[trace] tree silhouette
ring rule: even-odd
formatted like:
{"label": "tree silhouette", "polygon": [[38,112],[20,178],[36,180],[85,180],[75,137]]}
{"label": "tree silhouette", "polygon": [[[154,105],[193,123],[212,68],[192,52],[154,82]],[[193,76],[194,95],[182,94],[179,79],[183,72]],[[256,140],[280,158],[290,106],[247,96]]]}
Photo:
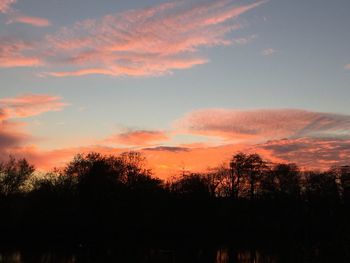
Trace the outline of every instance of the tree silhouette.
{"label": "tree silhouette", "polygon": [[296,164],[279,164],[274,167],[272,172],[275,176],[277,180],[277,182],[278,192],[283,195],[287,195],[291,197],[297,198],[300,194],[301,189],[300,188],[300,173],[299,169]]}
{"label": "tree silhouette", "polygon": [[189,197],[198,198],[208,197],[211,196],[211,193],[207,178],[204,176],[200,174],[190,174],[188,175],[183,175],[178,179],[171,183],[171,184],[170,188],[173,193]]}
{"label": "tree silhouette", "polygon": [[338,187],[336,181],[336,177],[334,173],[326,172],[321,173],[313,172],[305,172],[305,193],[307,200],[315,202],[319,202],[324,203],[329,201],[333,202],[339,200],[339,194]]}
{"label": "tree silhouette", "polygon": [[227,191],[226,186],[226,182],[229,176],[228,175],[229,171],[225,165],[226,164],[223,164],[219,166],[209,170],[208,173],[204,174],[205,178],[206,177],[209,190],[210,194],[212,197],[219,196],[225,196]]}
{"label": "tree silhouette", "polygon": [[234,155],[230,162],[230,166],[231,196],[237,199],[242,191],[242,184],[247,183],[248,185],[248,194],[250,197],[250,199],[254,199],[257,191],[257,186],[261,179],[267,168],[266,162],[262,160],[262,158],[257,154],[249,154],[239,153]]}
{"label": "tree silhouette", "polygon": [[16,194],[22,191],[26,183],[30,178],[33,174],[35,170],[34,166],[29,164],[26,159],[21,159],[17,160],[11,155],[7,162],[0,162],[0,193],[6,196]]}
{"label": "tree silhouette", "polygon": [[[278,164],[271,166],[257,154],[236,153],[228,163],[200,173],[184,173],[168,183],[154,177],[147,167],[145,158],[139,152],[126,152],[119,155],[105,155],[97,153],[79,154],[63,168],[54,170],[44,175],[40,174],[31,180],[35,168],[23,159],[17,160],[12,157],[7,161],[0,164],[0,243],[28,238],[48,241],[99,242],[105,244],[111,242],[122,243],[137,240],[143,243],[152,240],[159,245],[165,241],[176,242],[188,237],[194,242],[213,241],[234,243],[241,240],[246,244],[264,244],[268,236],[269,243],[278,246],[280,240],[286,239],[294,247],[311,246],[321,244],[339,244],[345,247],[350,237],[350,218],[348,198],[350,181],[349,166],[335,167],[325,172],[312,171],[308,172],[302,171],[294,164]],[[33,187],[25,188],[33,180]]]}

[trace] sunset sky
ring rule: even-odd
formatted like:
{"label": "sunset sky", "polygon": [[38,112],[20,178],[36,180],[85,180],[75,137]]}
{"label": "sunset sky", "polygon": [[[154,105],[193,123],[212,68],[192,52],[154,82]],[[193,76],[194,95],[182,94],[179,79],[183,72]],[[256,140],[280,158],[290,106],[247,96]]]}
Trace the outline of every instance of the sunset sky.
{"label": "sunset sky", "polygon": [[96,151],[108,154],[117,154],[124,151],[137,150],[145,154],[155,175],[162,177],[172,176],[183,170],[201,171],[227,161],[236,151],[257,152],[271,162],[296,162],[303,168],[324,169],[333,165],[350,164],[350,0],[325,1],[315,0],[302,1],[280,0],[259,1],[243,0],[203,0],[169,1],[153,0],[131,1],[96,0],[0,0],[0,159],[5,159],[10,155],[27,158],[41,170],[47,170],[55,166],[61,166],[77,153]]}

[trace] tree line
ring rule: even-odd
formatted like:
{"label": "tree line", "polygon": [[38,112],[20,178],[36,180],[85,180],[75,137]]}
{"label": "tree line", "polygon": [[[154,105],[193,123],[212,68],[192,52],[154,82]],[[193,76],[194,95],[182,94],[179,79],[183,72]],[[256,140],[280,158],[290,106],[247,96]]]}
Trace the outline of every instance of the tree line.
{"label": "tree line", "polygon": [[335,244],[347,245],[350,234],[350,228],[347,222],[350,218],[350,166],[333,167],[326,171],[303,171],[295,164],[271,164],[257,154],[248,154],[240,152],[232,156],[229,162],[201,173],[194,173],[183,171],[181,175],[165,180],[154,177],[151,170],[147,169],[146,160],[139,152],[127,152],[115,156],[96,153],[80,154],[76,156],[62,168],[38,175],[33,165],[24,159],[16,159],[12,157],[0,163],[0,242],[17,242],[26,240],[84,242],[93,242],[97,240],[113,241],[150,240],[162,241],[183,240],[234,242],[260,242],[266,244],[266,236],[274,245],[279,240],[296,244]]}
{"label": "tree line", "polygon": [[146,168],[146,159],[138,152],[126,152],[116,156],[108,156],[93,152],[86,155],[79,154],[62,169],[55,168],[47,173],[35,177],[35,168],[25,159],[16,160],[12,155],[7,161],[0,162],[0,195],[5,198],[14,195],[25,194],[37,192],[71,192],[78,191],[91,197],[95,195],[107,195],[111,192],[120,190],[124,188],[130,191],[165,191],[179,195],[189,195],[203,197],[239,199],[286,198],[310,200],[317,200],[331,199],[340,201],[347,199],[350,186],[350,166],[331,167],[328,171],[302,171],[295,163],[288,163],[272,164],[264,160],[257,154],[247,154],[240,152],[232,156],[228,164],[223,164],[214,168],[210,168],[207,172],[195,173],[184,171],[179,176],[173,177],[165,181],[152,176],[152,170]]}

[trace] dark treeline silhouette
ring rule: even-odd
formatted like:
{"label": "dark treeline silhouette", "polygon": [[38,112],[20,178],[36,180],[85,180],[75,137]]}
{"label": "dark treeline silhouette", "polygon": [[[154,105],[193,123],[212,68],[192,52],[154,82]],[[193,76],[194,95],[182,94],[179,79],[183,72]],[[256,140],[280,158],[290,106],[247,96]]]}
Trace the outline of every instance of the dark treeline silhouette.
{"label": "dark treeline silhouette", "polygon": [[107,156],[96,153],[78,155],[62,169],[57,169],[45,174],[36,174],[35,168],[24,159],[18,160],[12,157],[7,161],[0,163],[0,242],[4,245],[12,244],[21,245],[38,243],[43,244],[126,244],[130,243],[171,245],[178,244],[231,244],[244,247],[292,247],[298,249],[308,247],[330,249],[339,253],[348,253],[350,238],[350,166],[334,167],[326,171],[301,171],[296,164],[271,164],[263,160],[259,155],[239,153],[233,156],[228,164],[211,169],[204,173],[183,172],[181,176],[165,181],[153,177],[151,171],[146,168],[144,156],[137,152],[129,152],[116,156]]}

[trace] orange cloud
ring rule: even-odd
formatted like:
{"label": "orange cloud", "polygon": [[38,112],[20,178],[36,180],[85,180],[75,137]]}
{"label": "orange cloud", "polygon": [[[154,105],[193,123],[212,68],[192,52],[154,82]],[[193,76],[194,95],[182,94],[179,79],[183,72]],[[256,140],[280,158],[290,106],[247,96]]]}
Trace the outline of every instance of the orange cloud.
{"label": "orange cloud", "polygon": [[54,71],[45,74],[58,77],[71,76],[81,76],[91,74],[99,74],[115,76],[157,76],[170,73],[174,70],[185,69],[208,62],[208,60],[198,55],[200,47],[210,47],[218,45],[229,45],[239,43],[243,44],[248,42],[250,38],[231,40],[226,36],[231,32],[241,27],[238,23],[233,23],[233,19],[266,2],[262,1],[247,5],[235,6],[231,0],[220,0],[204,3],[190,4],[184,1],[176,1],[145,9],[133,10],[106,16],[98,20],[93,19],[81,21],[70,27],[62,28],[59,32],[46,37],[47,45],[53,48],[49,59],[53,63],[58,61],[78,68],[71,71]]}
{"label": "orange cloud", "polygon": [[137,131],[131,131],[119,134],[112,136],[106,140],[107,142],[112,143],[124,145],[139,146],[144,146],[149,145],[153,143],[165,141],[169,140],[169,138],[164,131],[159,131],[135,130]]}
{"label": "orange cloud", "polygon": [[[148,161],[148,167],[152,169],[155,175],[165,179],[178,174],[185,170],[196,172],[204,171],[209,167],[214,167],[224,162],[228,162],[232,155],[240,151],[251,153],[257,153],[270,162],[295,162],[304,169],[327,169],[331,166],[348,164],[350,160],[350,116],[337,114],[313,112],[300,110],[264,110],[244,111],[217,109],[207,109],[193,112],[178,120],[169,134],[177,134],[183,132],[222,136],[227,140],[215,145],[207,144],[204,137],[202,142],[178,144],[162,131],[151,131],[139,130],[126,132],[112,136],[99,142],[103,145],[91,145],[46,151],[34,146],[28,145],[28,135],[21,133],[20,123],[6,123],[0,134],[1,157],[10,154],[27,158],[42,170],[47,170],[55,166],[62,166],[76,154],[96,151],[105,154],[118,154],[136,146],[146,157]],[[8,117],[4,111],[0,109],[0,118],[6,121]],[[6,100],[7,105],[11,105],[14,99]],[[157,146],[153,143],[163,143]]]}
{"label": "orange cloud", "polygon": [[46,27],[51,25],[50,21],[47,19],[39,17],[28,16],[21,14],[14,16],[9,23],[19,23],[26,24],[39,27]]}
{"label": "orange cloud", "polygon": [[[152,169],[153,173],[157,176],[166,179],[172,176],[181,174],[183,171],[200,172],[206,171],[209,168],[215,167],[224,162],[228,163],[232,155],[240,151],[248,153],[258,153],[266,160],[273,163],[288,162],[292,162],[297,163],[302,169],[317,169],[324,170],[329,168],[333,165],[344,165],[349,164],[350,156],[350,140],[299,138],[301,139],[285,139],[270,141],[264,143],[252,145],[244,144],[230,144],[213,147],[202,147],[194,148],[162,146],[163,147],[146,148],[139,150],[144,154],[147,159],[147,166]],[[88,153],[93,151],[108,155],[110,154],[117,155],[128,149],[124,149],[102,146],[91,146],[60,149],[49,151],[42,151],[34,146],[13,148],[6,154],[12,154],[19,157],[25,157],[33,163],[41,170],[48,170],[54,167],[62,167],[78,153]]]}
{"label": "orange cloud", "polygon": [[24,95],[16,97],[0,99],[0,109],[2,109],[2,113],[7,119],[14,118],[23,118],[38,115],[50,111],[58,111],[63,109],[67,104],[62,102],[60,97],[47,95],[27,94],[29,95]]}

